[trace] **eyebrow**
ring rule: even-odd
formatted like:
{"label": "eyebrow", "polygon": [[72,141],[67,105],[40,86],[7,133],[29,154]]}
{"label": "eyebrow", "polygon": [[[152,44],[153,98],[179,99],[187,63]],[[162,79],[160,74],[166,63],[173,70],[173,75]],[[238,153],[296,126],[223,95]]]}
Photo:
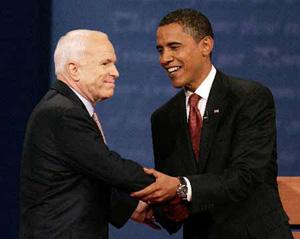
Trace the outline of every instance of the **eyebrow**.
{"label": "eyebrow", "polygon": [[115,63],[117,60],[117,58],[112,58],[106,57],[108,58],[105,58],[97,61],[102,62],[107,62],[111,63],[111,62]]}
{"label": "eyebrow", "polygon": [[[167,45],[167,47],[170,47],[176,45],[182,45],[182,43],[180,42],[172,41],[174,42],[169,42]],[[161,45],[157,45],[156,48],[157,49],[159,49],[163,47]]]}

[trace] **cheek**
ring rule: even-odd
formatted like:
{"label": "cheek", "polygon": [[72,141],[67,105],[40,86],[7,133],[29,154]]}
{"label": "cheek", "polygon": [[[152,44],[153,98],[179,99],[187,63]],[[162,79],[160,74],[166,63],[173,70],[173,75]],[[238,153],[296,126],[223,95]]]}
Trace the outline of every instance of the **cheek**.
{"label": "cheek", "polygon": [[200,62],[200,60],[198,56],[196,55],[191,55],[191,56],[188,60],[187,64],[190,70],[194,71],[198,71],[197,70],[201,64],[199,64]]}
{"label": "cheek", "polygon": [[96,73],[95,74],[90,76],[92,77],[91,83],[93,86],[94,87],[99,88],[103,86],[104,80],[105,79],[102,74]]}
{"label": "cheek", "polygon": [[193,53],[187,53],[183,54],[180,54],[177,59],[178,59],[179,62],[183,64],[184,68],[190,68],[191,66],[192,61],[193,63]]}
{"label": "cheek", "polygon": [[95,87],[100,95],[105,96],[103,95],[110,96],[113,92],[114,86],[111,85],[107,83],[105,83],[105,80],[108,76],[108,74],[102,74],[97,77],[97,78]]}

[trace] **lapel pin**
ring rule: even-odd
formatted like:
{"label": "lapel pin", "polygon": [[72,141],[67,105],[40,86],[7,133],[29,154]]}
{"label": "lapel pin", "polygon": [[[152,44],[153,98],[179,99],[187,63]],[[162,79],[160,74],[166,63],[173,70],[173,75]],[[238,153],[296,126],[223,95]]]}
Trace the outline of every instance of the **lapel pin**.
{"label": "lapel pin", "polygon": [[214,108],[213,113],[216,114],[220,113],[219,109],[215,109]]}

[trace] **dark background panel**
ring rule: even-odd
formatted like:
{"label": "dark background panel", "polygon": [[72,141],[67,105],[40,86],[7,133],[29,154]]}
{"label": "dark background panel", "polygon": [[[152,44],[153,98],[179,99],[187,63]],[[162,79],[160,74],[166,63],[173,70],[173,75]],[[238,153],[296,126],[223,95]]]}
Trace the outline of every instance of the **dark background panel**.
{"label": "dark background panel", "polygon": [[0,166],[0,186],[2,191],[0,198],[0,238],[11,239],[18,238],[19,214],[19,169],[25,125],[31,111],[34,106],[47,89],[49,84],[49,79],[50,25],[50,20],[51,6],[50,1],[44,0],[42,1],[5,1],[1,3],[0,16],[0,27],[1,31],[0,38],[0,68],[1,96],[0,105],[1,109],[0,114],[0,136],[1,161]]}

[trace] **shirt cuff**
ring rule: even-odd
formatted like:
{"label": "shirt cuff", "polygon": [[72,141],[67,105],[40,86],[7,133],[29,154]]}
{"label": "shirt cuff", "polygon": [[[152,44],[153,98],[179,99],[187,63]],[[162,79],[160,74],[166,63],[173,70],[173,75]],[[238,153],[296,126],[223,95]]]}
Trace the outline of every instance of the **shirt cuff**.
{"label": "shirt cuff", "polygon": [[191,202],[192,198],[192,190],[190,182],[188,179],[189,178],[183,177],[187,185],[187,201],[190,202]]}

